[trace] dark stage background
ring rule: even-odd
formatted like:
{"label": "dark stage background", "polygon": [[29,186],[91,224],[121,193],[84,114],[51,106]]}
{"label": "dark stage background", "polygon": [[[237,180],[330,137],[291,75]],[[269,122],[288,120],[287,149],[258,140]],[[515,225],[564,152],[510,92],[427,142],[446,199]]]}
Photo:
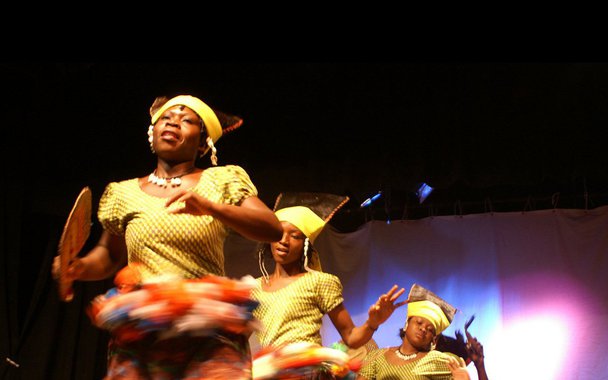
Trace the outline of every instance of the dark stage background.
{"label": "dark stage background", "polygon": [[[330,223],[333,230],[354,235],[376,222],[429,220],[438,217],[560,209],[593,210],[608,203],[608,156],[604,137],[608,118],[608,64],[600,63],[265,63],[261,62],[139,63],[57,63],[0,63],[3,123],[0,156],[3,163],[0,242],[2,249],[0,284],[2,311],[0,330],[0,379],[98,379],[103,374],[106,337],[91,327],[83,311],[90,299],[110,287],[111,281],[83,284],[74,303],[59,303],[49,272],[63,223],[81,187],[90,186],[93,192],[95,209],[106,182],[150,174],[156,161],[147,143],[148,109],[156,95],[182,93],[196,94],[213,107],[243,116],[245,123],[238,131],[224,137],[217,143],[220,164],[235,163],[248,170],[263,199],[270,207],[281,191],[322,191],[349,195],[351,200]],[[425,180],[436,189],[422,205],[413,194],[417,184]],[[359,208],[360,202],[382,190],[382,196],[368,208]],[[229,266],[229,274],[248,272],[251,267]],[[99,226],[94,224],[90,245],[99,234]],[[542,332],[530,340],[542,340]]]}

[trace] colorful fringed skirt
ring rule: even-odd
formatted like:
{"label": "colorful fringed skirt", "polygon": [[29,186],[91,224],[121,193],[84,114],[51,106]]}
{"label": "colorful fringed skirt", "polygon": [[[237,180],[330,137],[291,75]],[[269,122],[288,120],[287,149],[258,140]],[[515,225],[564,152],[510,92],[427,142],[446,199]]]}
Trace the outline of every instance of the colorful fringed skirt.
{"label": "colorful fringed skirt", "polygon": [[276,347],[265,348],[256,354],[253,360],[253,380],[321,380],[352,379],[356,377],[355,373],[360,367],[361,362],[357,359],[351,359],[347,353],[339,349],[321,346],[317,344],[306,342],[295,342]]}
{"label": "colorful fringed skirt", "polygon": [[251,313],[258,303],[249,297],[256,281],[250,276],[237,280],[214,276],[209,276],[195,280],[175,280],[141,284],[124,293],[119,286],[93,300],[87,312],[95,325],[111,333],[108,355],[108,369],[106,379],[152,379],[156,380],[193,379],[252,379],[251,358],[247,337],[260,326]]}

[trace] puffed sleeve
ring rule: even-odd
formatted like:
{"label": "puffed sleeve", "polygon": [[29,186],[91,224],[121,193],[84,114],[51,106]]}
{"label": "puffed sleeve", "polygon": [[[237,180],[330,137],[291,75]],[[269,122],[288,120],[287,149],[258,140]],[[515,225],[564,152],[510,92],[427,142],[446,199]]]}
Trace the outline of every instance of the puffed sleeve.
{"label": "puffed sleeve", "polygon": [[122,210],[125,206],[118,195],[117,189],[119,185],[115,181],[107,185],[100,199],[98,211],[98,218],[104,229],[112,234],[121,236],[125,234],[125,225]]}
{"label": "puffed sleeve", "polygon": [[225,183],[224,194],[229,199],[229,203],[237,205],[241,203],[245,199],[249,197],[258,195],[257,189],[251,180],[247,172],[242,167],[235,165],[227,165],[225,167],[228,177]]}
{"label": "puffed sleeve", "polygon": [[344,301],[343,294],[343,287],[338,277],[329,273],[317,272],[319,276],[319,281],[317,281],[317,293],[319,296],[319,305],[320,309],[323,313],[327,313],[332,310]]}

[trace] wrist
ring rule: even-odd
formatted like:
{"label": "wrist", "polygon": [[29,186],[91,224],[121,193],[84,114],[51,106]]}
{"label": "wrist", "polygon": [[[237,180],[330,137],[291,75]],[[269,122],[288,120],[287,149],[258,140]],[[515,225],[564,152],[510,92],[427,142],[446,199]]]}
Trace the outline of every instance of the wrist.
{"label": "wrist", "polygon": [[369,322],[365,322],[367,323],[365,324],[367,328],[373,332],[377,331],[379,327],[380,326],[373,327],[375,326],[372,326]]}

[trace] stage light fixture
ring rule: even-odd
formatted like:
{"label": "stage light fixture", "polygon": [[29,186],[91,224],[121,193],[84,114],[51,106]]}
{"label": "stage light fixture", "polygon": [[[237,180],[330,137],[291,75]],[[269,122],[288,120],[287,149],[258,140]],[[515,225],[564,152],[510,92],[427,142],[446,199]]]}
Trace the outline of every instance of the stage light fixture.
{"label": "stage light fixture", "polygon": [[380,198],[381,194],[382,196],[382,191],[379,191],[377,194],[371,197],[366,199],[365,201],[361,203],[360,208],[364,208],[369,206],[375,201]]}
{"label": "stage light fixture", "polygon": [[418,185],[416,192],[416,196],[419,198],[419,202],[421,205],[432,192],[434,188],[424,182],[423,182]]}

